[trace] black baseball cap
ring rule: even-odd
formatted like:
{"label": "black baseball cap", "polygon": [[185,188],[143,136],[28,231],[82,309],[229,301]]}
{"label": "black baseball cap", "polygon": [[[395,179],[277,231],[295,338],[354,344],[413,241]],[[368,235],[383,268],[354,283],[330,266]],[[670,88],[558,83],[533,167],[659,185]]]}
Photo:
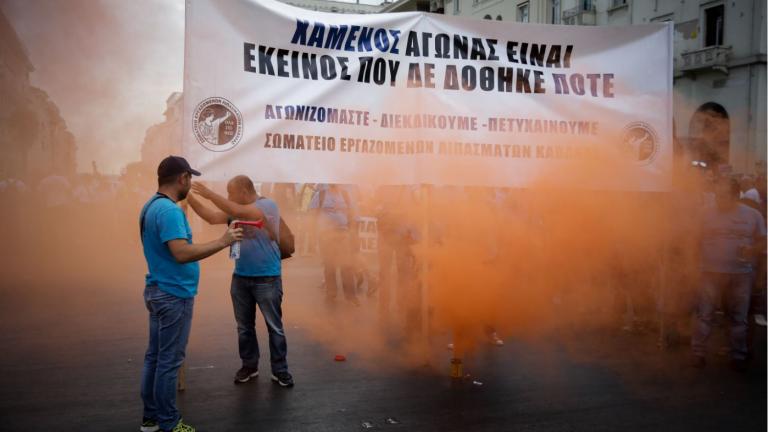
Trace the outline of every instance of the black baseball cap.
{"label": "black baseball cap", "polygon": [[188,162],[183,157],[177,156],[168,156],[160,162],[157,172],[159,178],[173,176],[187,172],[193,175],[198,176],[202,175],[199,171],[192,169]]}

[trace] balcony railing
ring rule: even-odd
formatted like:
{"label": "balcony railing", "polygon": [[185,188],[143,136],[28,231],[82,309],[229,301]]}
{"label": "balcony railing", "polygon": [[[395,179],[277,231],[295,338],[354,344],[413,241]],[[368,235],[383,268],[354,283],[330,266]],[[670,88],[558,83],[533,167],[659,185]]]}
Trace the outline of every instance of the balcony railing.
{"label": "balcony railing", "polygon": [[595,25],[596,5],[591,1],[579,1],[577,6],[573,8],[562,11],[562,20],[564,24],[575,25]]}
{"label": "balcony railing", "polygon": [[679,69],[684,72],[690,72],[708,70],[708,69],[717,70],[727,74],[728,72],[727,64],[731,54],[732,48],[729,46],[712,46],[684,53],[682,53],[682,64]]}

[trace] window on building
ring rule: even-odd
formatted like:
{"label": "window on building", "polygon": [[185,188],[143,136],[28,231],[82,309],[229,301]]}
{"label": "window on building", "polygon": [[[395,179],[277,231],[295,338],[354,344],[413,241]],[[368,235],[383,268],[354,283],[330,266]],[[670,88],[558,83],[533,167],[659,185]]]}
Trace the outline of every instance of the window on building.
{"label": "window on building", "polygon": [[501,15],[497,15],[496,20],[498,21],[502,21],[503,19]]}
{"label": "window on building", "polygon": [[705,26],[705,47],[723,45],[724,11],[724,5],[719,5],[704,10]]}
{"label": "window on building", "polygon": [[529,21],[529,3],[527,2],[522,4],[518,5],[517,10],[517,21],[519,22],[528,23]]}
{"label": "window on building", "polygon": [[493,19],[491,15],[486,14],[483,19],[487,20],[491,20]]}
{"label": "window on building", "polygon": [[559,0],[551,0],[551,24],[560,24],[561,22],[561,1]]}

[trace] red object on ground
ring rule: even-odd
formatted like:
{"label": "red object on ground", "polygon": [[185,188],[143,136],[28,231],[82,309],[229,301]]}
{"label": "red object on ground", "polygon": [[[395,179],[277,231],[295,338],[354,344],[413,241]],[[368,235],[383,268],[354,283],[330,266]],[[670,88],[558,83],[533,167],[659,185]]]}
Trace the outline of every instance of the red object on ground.
{"label": "red object on ground", "polygon": [[338,362],[345,361],[346,359],[347,358],[343,355],[336,355],[334,359],[334,360]]}
{"label": "red object on ground", "polygon": [[264,224],[264,223],[263,219],[261,219],[257,221],[234,221],[235,226],[242,225],[255,226],[253,227],[262,228]]}

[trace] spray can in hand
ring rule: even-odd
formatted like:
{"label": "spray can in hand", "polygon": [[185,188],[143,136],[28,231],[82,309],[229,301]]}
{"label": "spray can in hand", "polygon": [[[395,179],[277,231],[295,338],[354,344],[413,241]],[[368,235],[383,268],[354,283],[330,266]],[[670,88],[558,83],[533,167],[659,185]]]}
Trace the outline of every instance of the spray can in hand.
{"label": "spray can in hand", "polygon": [[[236,228],[244,226],[253,226],[257,228],[263,228],[264,220],[252,221],[242,221],[236,220],[232,222],[234,223],[233,227]],[[240,259],[241,241],[236,241],[230,245],[230,259],[235,260]]]}

